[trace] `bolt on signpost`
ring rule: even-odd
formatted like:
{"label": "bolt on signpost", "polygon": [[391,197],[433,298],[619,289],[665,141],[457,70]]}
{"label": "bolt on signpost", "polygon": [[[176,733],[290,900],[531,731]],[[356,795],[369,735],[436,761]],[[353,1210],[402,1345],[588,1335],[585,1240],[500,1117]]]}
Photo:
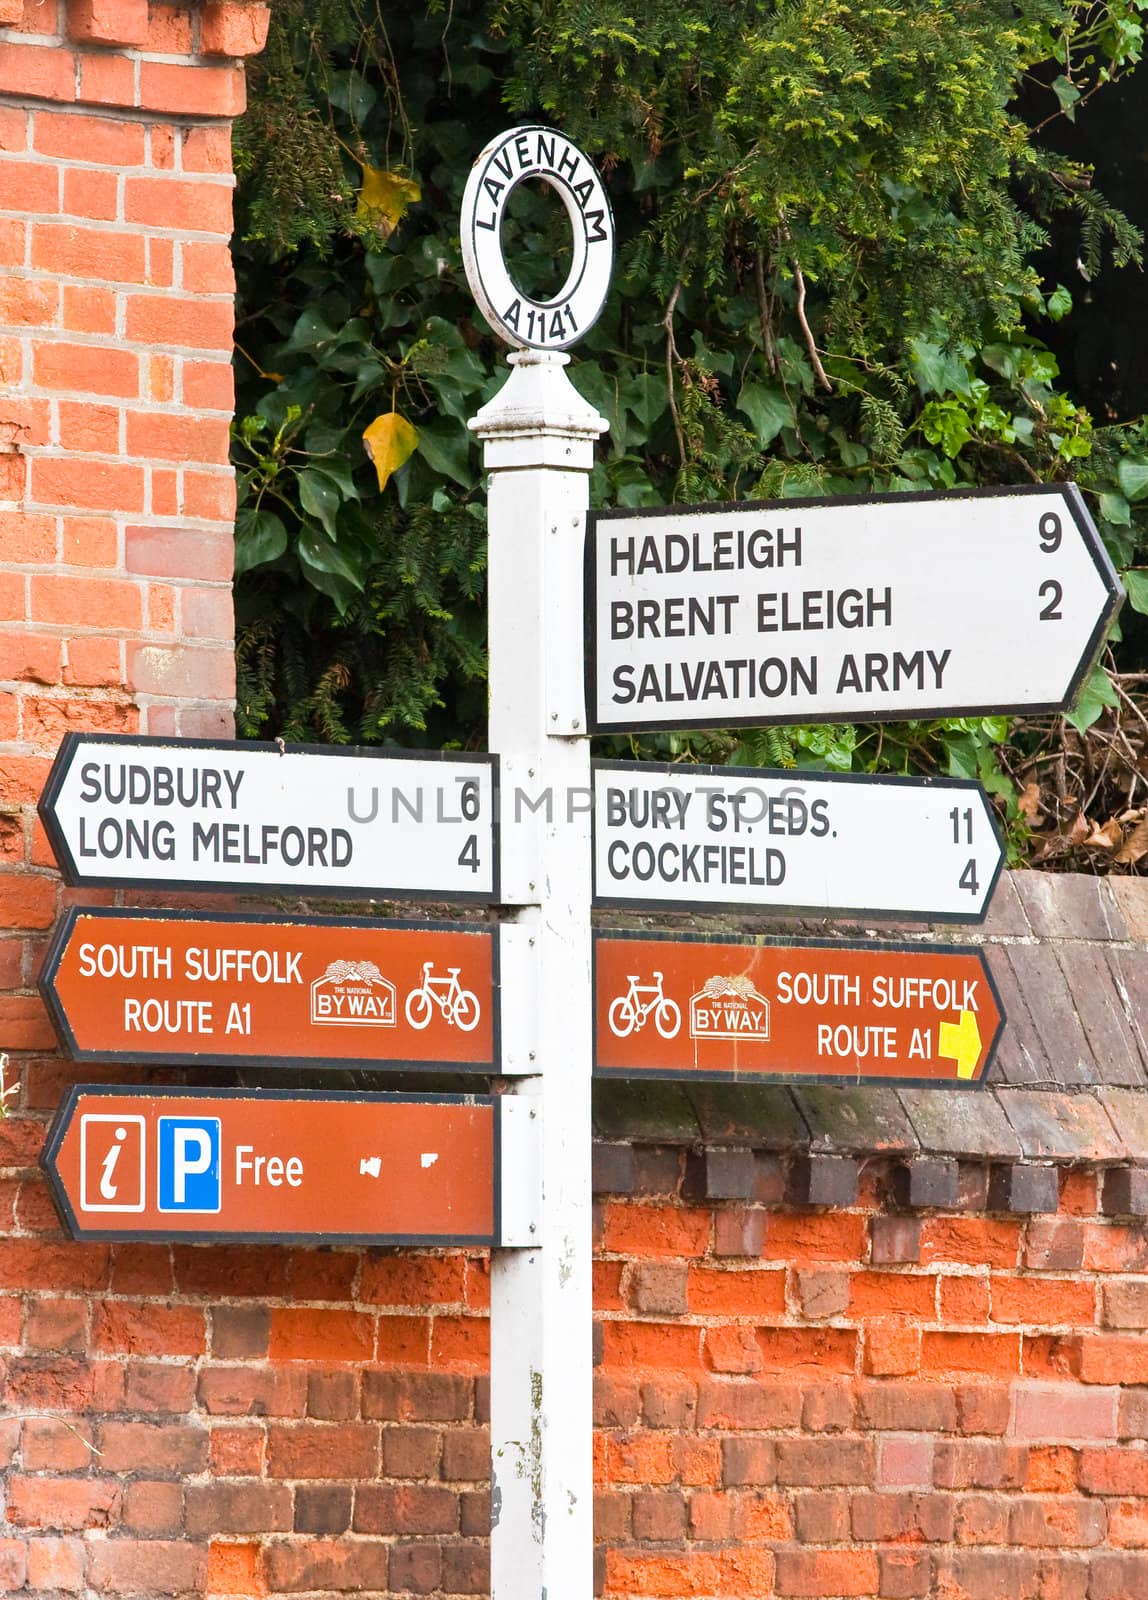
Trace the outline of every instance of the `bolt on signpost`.
{"label": "bolt on signpost", "polygon": [[[504,795],[520,785],[557,794],[588,791],[590,780],[583,674],[581,594],[584,522],[594,442],[607,424],[572,388],[561,350],[582,336],[600,312],[609,282],[613,251],[612,215],[601,181],[585,156],[557,131],[531,126],[509,131],[488,145],[470,174],[463,201],[462,246],[471,288],[490,325],[514,350],[508,382],[469,425],[482,441],[488,474],[490,693],[489,748],[499,754]],[[492,1270],[492,1600],[587,1600],[592,1593],[591,1116],[592,1026],[590,817],[556,813],[503,834],[502,897],[534,942],[538,1072],[512,1085],[538,1130],[544,1186],[536,1249],[494,1252]],[[546,303],[531,300],[514,285],[501,254],[500,227],[507,199],[519,181],[538,178],[557,191],[571,220],[574,259],[565,287]]]}

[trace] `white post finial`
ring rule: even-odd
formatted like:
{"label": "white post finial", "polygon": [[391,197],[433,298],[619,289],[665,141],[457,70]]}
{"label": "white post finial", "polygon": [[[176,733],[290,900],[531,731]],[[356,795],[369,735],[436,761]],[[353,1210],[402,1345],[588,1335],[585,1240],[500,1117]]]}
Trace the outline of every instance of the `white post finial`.
{"label": "white post finial", "polygon": [[489,471],[504,468],[549,467],[586,472],[593,466],[593,445],[609,424],[576,390],[564,370],[570,359],[565,353],[523,350],[508,355],[511,373],[503,387],[467,425],[484,443],[484,465]]}

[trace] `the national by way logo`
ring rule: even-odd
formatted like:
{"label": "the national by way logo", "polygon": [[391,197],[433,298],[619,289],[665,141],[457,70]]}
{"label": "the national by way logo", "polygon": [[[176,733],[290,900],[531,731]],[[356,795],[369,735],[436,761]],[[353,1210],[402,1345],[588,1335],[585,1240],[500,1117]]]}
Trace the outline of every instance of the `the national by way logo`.
{"label": "the national by way logo", "polygon": [[393,1027],[396,1023],[396,991],[394,985],[383,976],[375,963],[368,961],[340,961],[329,964],[322,976],[312,982],[310,996],[310,1017],[313,1025],[353,1024],[370,1026]]}
{"label": "the national by way logo", "polygon": [[707,980],[701,991],[690,998],[690,1035],[696,1039],[745,1040],[765,1042],[769,1039],[770,1009],[768,1000],[759,993],[750,979],[742,975],[718,975]]}

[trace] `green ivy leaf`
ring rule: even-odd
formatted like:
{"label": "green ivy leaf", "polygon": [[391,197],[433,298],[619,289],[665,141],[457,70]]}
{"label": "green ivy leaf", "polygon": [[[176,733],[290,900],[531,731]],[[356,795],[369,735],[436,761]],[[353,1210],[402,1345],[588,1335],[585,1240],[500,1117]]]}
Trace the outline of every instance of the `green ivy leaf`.
{"label": "green ivy leaf", "polygon": [[1070,121],[1075,121],[1075,107],[1081,96],[1081,90],[1061,73],[1053,82],[1051,86],[1061,108]]}
{"label": "green ivy leaf", "polygon": [[312,525],[305,524],[299,536],[298,547],[301,558],[314,571],[339,576],[356,589],[363,589],[362,577],[333,541],[326,538]]}
{"label": "green ivy leaf", "polygon": [[1025,352],[1023,347],[996,343],[984,346],[980,353],[982,363],[1012,383],[1020,372]]}
{"label": "green ivy leaf", "polygon": [[783,428],[794,425],[793,409],[783,391],[752,381],[744,384],[737,400],[737,408],[749,417],[756,436],[758,445],[763,449],[770,445]]}
{"label": "green ivy leaf", "polygon": [[337,487],[331,480],[315,469],[304,469],[297,474],[300,499],[303,509],[319,520],[332,540],[337,537],[336,519],[341,500]]}
{"label": "green ivy leaf", "polygon": [[1121,490],[1127,500],[1134,503],[1148,496],[1148,459],[1137,455],[1130,455],[1122,458],[1117,469],[1117,480]]}
{"label": "green ivy leaf", "polygon": [[1110,491],[1099,494],[1099,510],[1105,520],[1117,526],[1128,526],[1131,521],[1131,514],[1128,502],[1123,495]]}
{"label": "green ivy leaf", "polygon": [[1118,698],[1106,672],[1102,667],[1096,667],[1083,687],[1074,708],[1066,713],[1066,718],[1078,732],[1083,733],[1096,721],[1106,707],[1115,707],[1118,703]]}
{"label": "green ivy leaf", "polygon": [[910,343],[910,356],[915,378],[922,393],[942,394],[945,389],[947,362],[941,347],[923,339],[916,339]]}
{"label": "green ivy leaf", "polygon": [[1136,569],[1131,568],[1124,571],[1121,575],[1130,606],[1139,613],[1148,614],[1148,568]]}
{"label": "green ivy leaf", "polygon": [[468,489],[474,485],[475,475],[471,460],[470,438],[463,428],[439,422],[431,422],[420,426],[416,452],[423,457],[435,472],[448,477]]}
{"label": "green ivy leaf", "polygon": [[316,351],[331,344],[336,339],[336,332],[318,311],[308,309],[303,312],[297,320],[284,351],[285,354],[307,351]]}
{"label": "green ivy leaf", "polygon": [[235,572],[237,576],[275,560],[283,553],[287,545],[287,531],[281,519],[270,511],[243,509],[237,514],[235,528]]}

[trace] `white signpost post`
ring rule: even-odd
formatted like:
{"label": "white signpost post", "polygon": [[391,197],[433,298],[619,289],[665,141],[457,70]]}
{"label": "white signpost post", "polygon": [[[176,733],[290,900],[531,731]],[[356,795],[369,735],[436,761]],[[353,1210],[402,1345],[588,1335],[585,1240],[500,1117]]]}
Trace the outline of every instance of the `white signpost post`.
{"label": "white signpost post", "polygon": [[1059,711],[1071,705],[1123,597],[1118,579],[1075,485],[1039,485],[947,494],[913,494],[590,514],[587,553],[588,697],[592,732]]}
{"label": "white signpost post", "polygon": [[[463,200],[462,235],[470,288],[500,338],[517,348],[506,385],[470,424],[483,443],[488,474],[490,693],[489,744],[499,757],[504,782],[560,795],[589,792],[590,775],[583,681],[580,606],[584,522],[594,442],[607,424],[573,389],[557,349],[584,333],[601,308],[609,282],[613,239],[608,200],[593,166],[561,135],[545,129],[512,129],[487,147],[473,168]],[[493,1252],[491,1289],[492,1600],[588,1600],[593,1593],[591,1118],[592,1031],[591,845],[589,812],[571,815],[559,804],[552,818],[507,836],[503,860],[503,897],[532,941],[536,957],[537,1073],[507,1086],[537,1127],[543,1188],[536,1249]],[[531,301],[508,282],[496,225],[511,189],[525,178],[540,178],[559,191],[574,233],[573,266],[567,282],[551,302]]]}
{"label": "white signpost post", "polygon": [[68,734],[64,738],[41,799],[40,813],[67,882],[77,885],[312,891],[339,896],[434,898],[490,903],[499,899],[497,836],[497,764],[491,756],[394,755],[371,751],[107,735]]}
{"label": "white signpost post", "polygon": [[1003,861],[1003,849],[982,785],[970,781],[690,766],[618,762],[593,762],[595,903],[604,906],[717,910],[744,908],[894,915],[940,921],[975,922],[982,918]]}

